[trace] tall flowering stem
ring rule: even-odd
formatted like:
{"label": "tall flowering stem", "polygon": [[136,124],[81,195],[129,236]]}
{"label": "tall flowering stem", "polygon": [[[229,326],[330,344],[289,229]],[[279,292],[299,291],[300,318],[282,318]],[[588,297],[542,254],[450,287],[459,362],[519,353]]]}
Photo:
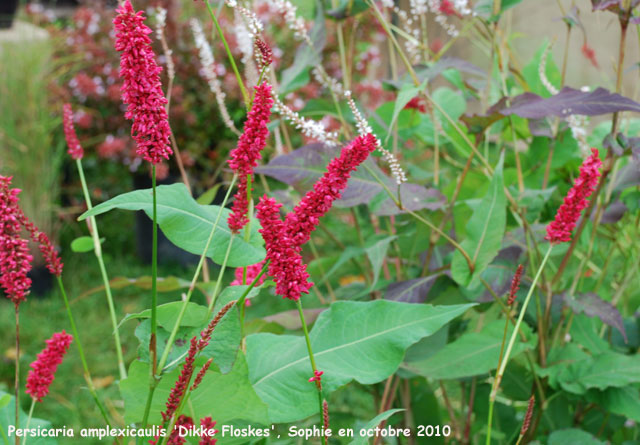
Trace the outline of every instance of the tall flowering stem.
{"label": "tall flowering stem", "polygon": [[[94,253],[98,262],[105,290],[114,337],[120,378],[125,379],[127,374],[124,362],[120,337],[111,288],[102,253],[99,231],[95,217],[91,215],[87,223],[93,242]],[[82,164],[83,150],[76,134],[72,119],[72,111],[71,104],[64,104],[63,123],[65,136],[68,148],[68,152],[75,161],[82,187],[85,202],[88,210],[93,208]]]}
{"label": "tall flowering stem", "polygon": [[156,331],[157,327],[157,202],[156,183],[156,164],[169,157],[172,153],[169,142],[171,132],[168,121],[166,106],[168,102],[163,93],[159,75],[162,70],[156,63],[149,36],[153,31],[144,24],[145,18],[143,12],[134,10],[129,0],[125,0],[116,10],[118,14],[113,21],[116,33],[115,49],[121,53],[120,68],[120,76],[123,80],[122,99],[127,106],[125,118],[133,120],[131,133],[137,145],[137,154],[152,164],[153,214],[152,273],[151,332],[149,347],[152,365],[151,369],[150,380],[154,381],[157,361]]}
{"label": "tall flowering stem", "polygon": [[[547,227],[547,234],[545,238],[551,243],[540,265],[521,308],[520,313],[513,330],[504,357],[499,366],[491,391],[488,422],[487,445],[490,444],[493,408],[498,389],[511,353],[512,349],[529,302],[541,274],[554,246],[559,243],[571,241],[571,233],[580,217],[582,212],[588,205],[587,199],[593,192],[597,186],[600,175],[599,169],[602,164],[596,149],[592,149],[592,155],[585,160],[580,169],[580,174],[567,194],[554,219]],[[515,278],[512,287],[516,286]]]}

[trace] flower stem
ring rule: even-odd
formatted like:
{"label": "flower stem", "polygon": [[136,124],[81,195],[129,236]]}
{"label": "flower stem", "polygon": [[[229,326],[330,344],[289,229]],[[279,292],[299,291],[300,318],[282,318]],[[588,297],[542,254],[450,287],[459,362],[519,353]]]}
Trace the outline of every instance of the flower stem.
{"label": "flower stem", "polygon": [[[318,369],[317,368],[314,357],[309,335],[307,325],[305,319],[301,301],[299,298],[296,302],[304,334],[310,362],[314,375]],[[319,412],[321,416],[323,412],[322,404],[323,405],[322,389],[320,380],[315,380],[316,387],[318,391],[319,401]],[[325,436],[325,442],[327,440]]]}
{"label": "flower stem", "polygon": [[489,410],[487,428],[487,433],[486,444],[490,445],[491,435],[492,416],[497,392],[507,364],[521,324],[525,314],[529,302],[546,263],[549,258],[554,244],[550,244],[548,249],[540,265],[520,310],[520,313],[513,330],[504,356],[500,364],[494,380],[492,390],[490,396]]}
{"label": "flower stem", "polygon": [[153,380],[156,373],[157,357],[157,346],[156,342],[157,324],[157,200],[156,167],[154,163],[152,167],[152,184],[153,206],[152,221],[153,219],[152,258],[152,284],[151,317],[151,331],[149,348],[151,363],[150,371],[151,371],[150,377]]}
{"label": "flower stem", "polygon": [[[19,316],[19,307],[17,303],[15,306],[15,324],[16,336],[15,367],[15,383],[14,387],[15,397],[15,428],[18,429],[20,425],[19,422],[19,406],[20,384],[19,363],[20,357]],[[16,434],[15,441],[16,445],[19,445],[19,439]]]}
{"label": "flower stem", "polygon": [[[152,401],[155,390],[162,376],[164,366],[167,360],[182,320],[186,311],[187,305],[191,297],[201,270],[206,260],[206,256],[222,214],[222,210],[226,204],[238,175],[234,175],[223,201],[204,248],[186,296],[177,319],[174,325],[162,355],[158,363],[157,369],[159,370],[159,374],[153,373],[150,382],[142,423],[143,428],[147,426]],[[209,312],[212,311],[222,274],[219,275]],[[223,272],[226,264],[226,257],[225,260],[221,272]]]}
{"label": "flower stem", "polygon": [[208,1],[206,1],[205,4],[217,30],[226,50],[227,56],[231,65],[237,80],[247,109],[250,109],[250,104],[251,102],[234,59],[226,39],[215,14],[212,9]]}
{"label": "flower stem", "polygon": [[[103,281],[114,335],[120,377],[121,381],[127,377],[126,368],[125,368],[115,309],[109,279],[104,262],[99,234],[96,220],[94,216],[90,216],[88,223],[90,232],[92,236],[95,256],[97,258]],[[76,164],[79,174],[87,209],[91,210],[93,207],[84,173],[82,164],[80,159],[76,159]]]}
{"label": "flower stem", "polygon": [[[26,423],[25,429],[28,430],[29,428],[33,413],[36,401],[36,400],[32,398],[28,416]],[[22,443],[22,445],[26,445],[28,434],[26,434]]]}
{"label": "flower stem", "polygon": [[61,276],[57,276],[57,280],[67,313],[75,344],[79,354],[84,373],[84,377],[90,392],[107,425],[111,426],[108,416],[105,409],[99,399],[92,380],[80,338],[75,321],[73,317],[65,288]]}

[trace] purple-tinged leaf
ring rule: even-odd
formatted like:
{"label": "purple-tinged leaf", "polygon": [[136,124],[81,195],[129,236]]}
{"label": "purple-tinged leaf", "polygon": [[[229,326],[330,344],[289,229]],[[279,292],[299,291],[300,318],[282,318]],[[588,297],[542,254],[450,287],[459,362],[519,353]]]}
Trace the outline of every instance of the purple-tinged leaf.
{"label": "purple-tinged leaf", "polygon": [[610,150],[617,156],[621,156],[623,154],[624,150],[623,146],[619,142],[611,133],[608,133],[603,140],[603,148]]}
{"label": "purple-tinged leaf", "polygon": [[640,185],[640,169],[631,162],[620,169],[616,177],[614,184],[614,191],[621,191],[627,188],[636,186]]}
{"label": "purple-tinged leaf", "polygon": [[505,117],[506,116],[500,112],[507,106],[507,97],[502,97],[501,99],[488,109],[485,115],[469,114],[464,115],[460,119],[467,127],[470,133],[475,134],[482,134],[489,126]]}
{"label": "purple-tinged leaf", "polygon": [[516,97],[512,101],[512,106],[501,111],[501,114],[508,115],[514,114],[524,118],[537,119],[553,116],[560,117],[566,117],[574,114],[592,116],[622,111],[631,111],[640,112],[640,104],[630,99],[602,88],[598,88],[592,92],[585,92],[568,87],[565,87],[557,94],[548,98],[543,98],[532,93],[526,93]]}
{"label": "purple-tinged leaf", "polygon": [[621,0],[591,0],[593,11],[600,10],[604,10],[606,9],[613,10],[613,8],[619,8],[621,5]]}
{"label": "purple-tinged leaf", "polygon": [[583,33],[585,29],[579,17],[579,11],[577,7],[573,6],[569,12],[564,16],[563,15],[562,20],[570,26],[577,26],[583,30]]}
{"label": "purple-tinged leaf", "polygon": [[[330,161],[339,155],[340,147],[329,147],[320,143],[314,143],[302,147],[290,153],[273,158],[267,165],[256,168],[255,171],[274,178],[295,188],[304,194],[312,188],[314,183],[326,172],[326,168]],[[350,207],[371,202],[374,197],[384,191],[384,187],[377,181],[376,177],[380,179],[389,190],[397,196],[398,186],[376,164],[371,156],[352,174],[340,200],[335,201],[337,207]],[[408,209],[413,211],[427,208],[433,210],[441,208],[444,204],[445,198],[438,192],[432,189],[427,189],[419,185],[406,183],[401,186],[401,199],[404,206]],[[378,207],[376,214],[388,215],[403,213],[390,198],[386,198]]]}
{"label": "purple-tinged leaf", "polygon": [[414,303],[423,303],[427,300],[430,289],[441,274],[438,274],[429,276],[405,281],[391,283],[387,288],[385,296],[385,299],[401,302]]}
{"label": "purple-tinged leaf", "polygon": [[621,220],[624,215],[628,210],[627,206],[623,202],[619,201],[615,201],[609,205],[603,214],[600,222],[603,224],[610,224],[615,223]]}
{"label": "purple-tinged leaf", "polygon": [[[496,295],[501,296],[505,294],[510,288],[513,277],[517,268],[518,260],[524,251],[520,246],[512,245],[502,249],[498,254],[491,265],[488,266],[482,276]],[[494,301],[493,294],[482,286],[483,291],[476,301],[481,303]]]}
{"label": "purple-tinged leaf", "polygon": [[627,339],[622,318],[620,313],[616,307],[610,303],[603,300],[595,293],[585,293],[576,298],[566,294],[564,296],[564,301],[571,309],[575,314],[583,313],[590,317],[596,316],[604,323],[619,330],[626,342]]}

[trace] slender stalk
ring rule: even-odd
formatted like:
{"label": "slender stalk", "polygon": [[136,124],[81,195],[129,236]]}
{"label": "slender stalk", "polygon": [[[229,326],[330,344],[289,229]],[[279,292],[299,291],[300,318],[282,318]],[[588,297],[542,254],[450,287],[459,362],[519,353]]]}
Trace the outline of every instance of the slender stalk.
{"label": "slender stalk", "polygon": [[224,45],[228,58],[233,70],[237,80],[247,109],[251,108],[250,107],[250,98],[245,87],[231,51],[222,29],[213,10],[208,0],[205,3],[208,11],[212,19],[220,37]]}
{"label": "slender stalk", "polygon": [[157,360],[157,346],[156,342],[157,326],[157,200],[156,167],[154,163],[152,167],[152,195],[153,205],[152,216],[153,224],[152,247],[152,269],[151,322],[151,331],[149,348],[151,361],[150,374],[150,379],[155,380]]}
{"label": "slender stalk", "polygon": [[[15,368],[15,380],[14,384],[15,402],[15,427],[17,430],[20,426],[19,421],[19,406],[20,384],[20,368],[19,363],[20,357],[19,316],[19,307],[17,303],[15,306],[15,323],[16,337]],[[16,434],[15,440],[15,444],[19,445],[19,438]]]}
{"label": "slender stalk", "polygon": [[490,445],[493,410],[498,389],[506,367],[522,321],[526,312],[527,307],[540,276],[543,269],[550,256],[553,246],[551,243],[540,265],[521,308],[520,313],[515,325],[514,330],[510,338],[505,355],[500,365],[495,378],[490,396],[489,412],[488,419],[486,444]]}
{"label": "slender stalk", "polygon": [[84,373],[84,377],[90,392],[107,425],[111,426],[108,416],[105,409],[99,399],[93,383],[84,352],[81,341],[74,318],[72,314],[66,291],[61,276],[57,276],[57,281],[67,313],[75,344],[80,358]]}
{"label": "slender stalk", "polygon": [[[90,232],[92,236],[95,256],[97,258],[105,290],[114,336],[119,372],[121,380],[126,378],[127,374],[124,362],[118,326],[109,278],[107,273],[103,258],[99,233],[95,217],[91,216],[88,222]],[[88,210],[93,209],[91,198],[88,189],[81,160],[77,158],[76,163],[82,187],[86,205]]]}
{"label": "slender stalk", "polygon": [[[301,301],[299,298],[296,302],[304,334],[310,362],[314,375],[318,369],[316,365],[309,336],[307,325],[305,319]],[[319,412],[321,416],[323,411],[322,406],[323,399],[322,392],[321,381],[316,379],[315,383],[318,391],[319,401]],[[327,443],[326,435],[324,438],[325,444]]]}
{"label": "slender stalk", "polygon": [[[27,431],[29,428],[33,413],[36,402],[36,400],[32,398],[27,420],[25,428]],[[29,435],[27,433],[24,438],[22,445],[26,445],[27,439]],[[17,440],[17,435],[16,438]]]}

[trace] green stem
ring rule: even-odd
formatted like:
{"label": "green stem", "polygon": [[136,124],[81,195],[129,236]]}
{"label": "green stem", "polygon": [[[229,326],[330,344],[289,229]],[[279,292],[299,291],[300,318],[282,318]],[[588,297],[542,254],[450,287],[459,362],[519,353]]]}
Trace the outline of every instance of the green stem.
{"label": "green stem", "polygon": [[[304,334],[310,362],[314,375],[314,377],[317,370],[318,370],[315,361],[313,353],[309,335],[307,325],[305,319],[301,301],[299,298],[296,302]],[[315,380],[316,386],[318,391],[319,401],[319,412],[321,416],[323,412],[322,401],[323,403],[321,384],[319,380]]]}
{"label": "green stem", "polygon": [[108,426],[111,426],[108,416],[105,409],[99,399],[93,383],[84,352],[76,324],[72,314],[66,291],[61,276],[57,276],[57,280],[67,313],[75,344],[79,354],[84,373],[84,377],[89,390],[105,421]]}
{"label": "green stem", "polygon": [[[19,411],[20,381],[20,368],[19,364],[20,354],[20,342],[19,315],[19,305],[15,304],[15,322],[16,340],[15,375],[14,389],[15,397],[15,426],[17,430],[20,426],[19,421]],[[19,439],[16,435],[15,441],[16,445],[19,445]]]}
{"label": "green stem", "polygon": [[221,285],[224,274],[234,239],[235,239],[235,234],[232,233],[225,255],[223,262],[220,269],[216,283],[211,301],[208,308],[208,312],[209,318],[213,312],[214,307],[217,300]]}
{"label": "green stem", "polygon": [[[92,236],[95,255],[98,261],[105,289],[115,341],[116,351],[120,376],[121,380],[126,378],[127,374],[124,362],[118,326],[110,283],[103,258],[99,233],[95,217],[91,216],[88,221],[89,225],[89,229]],[[80,159],[76,159],[76,164],[79,174],[85,200],[88,211],[93,208],[92,203],[84,173],[82,164]]]}
{"label": "green stem", "polygon": [[153,225],[152,248],[152,283],[151,317],[151,331],[149,348],[151,364],[150,371],[150,377],[153,381],[156,372],[157,358],[157,345],[156,341],[157,327],[157,200],[156,167],[154,163],[152,167],[152,188],[153,208],[152,215]]}
{"label": "green stem", "polygon": [[239,85],[247,110],[250,109],[250,98],[247,92],[236,64],[227,41],[221,28],[216,16],[211,7],[211,6],[207,0],[205,3],[208,11],[212,19],[226,50],[227,56],[231,65]]}
{"label": "green stem", "polygon": [[486,444],[489,445],[491,438],[491,430],[493,407],[495,403],[496,395],[514,344],[531,297],[546,263],[549,258],[554,245],[551,243],[540,265],[520,310],[520,313],[515,325],[514,330],[510,338],[508,346],[495,378],[490,396],[489,412],[487,428],[487,435]]}
{"label": "green stem", "polygon": [[238,300],[237,305],[240,309],[241,315],[241,323],[242,331],[244,331],[244,325],[245,303],[246,297],[255,286],[261,277],[267,272],[268,266],[268,262],[266,262],[260,272],[249,285],[250,286],[246,289]]}
{"label": "green stem", "polygon": [[[30,407],[26,424],[25,429],[28,430],[29,428],[33,413],[36,401],[36,400],[32,398],[32,401]],[[29,435],[27,433],[24,438],[22,445],[26,445],[27,439]]]}

